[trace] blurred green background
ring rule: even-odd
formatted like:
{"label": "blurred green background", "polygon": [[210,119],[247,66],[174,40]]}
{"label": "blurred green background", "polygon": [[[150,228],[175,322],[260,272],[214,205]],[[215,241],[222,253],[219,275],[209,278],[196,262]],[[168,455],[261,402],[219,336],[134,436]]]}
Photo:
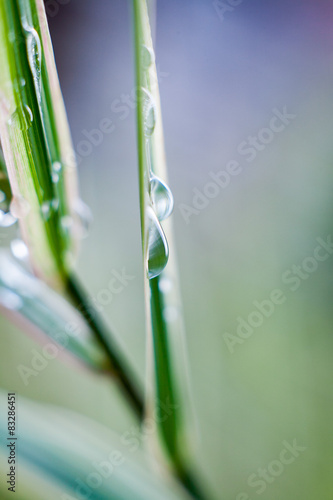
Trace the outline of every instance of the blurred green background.
{"label": "blurred green background", "polygon": [[[333,254],[321,263],[293,292],[283,278],[284,273],[313,255],[319,237],[326,239],[332,232],[333,147],[332,134],[333,37],[333,4],[325,0],[265,1],[241,1],[223,11],[222,3],[203,0],[157,2],[156,47],[169,170],[169,182],[175,198],[174,216],[194,401],[201,438],[196,456],[219,499],[332,499],[333,495],[332,371],[333,343],[332,330]],[[130,3],[119,0],[72,0],[65,2],[46,3],[58,69],[76,151],[80,157],[79,170],[82,197],[91,208],[95,219],[88,238],[83,241],[77,270],[93,298],[101,297],[115,269],[135,277],[103,307],[103,314],[116,331],[139,376],[144,380],[145,362],[145,334],[134,104],[131,95],[134,85]],[[116,389],[102,378],[80,370],[59,359],[50,361],[46,369],[25,386],[16,368],[20,363],[30,367],[33,348],[43,349],[1,317],[1,386],[37,400],[76,410],[122,433],[134,424]],[[278,287],[287,299],[246,339],[229,350],[225,334],[235,335],[239,317],[246,319],[256,308],[253,301],[263,302]],[[201,202],[208,205],[184,221],[182,203],[193,208],[194,193],[207,191],[211,172],[220,173],[232,159],[239,163],[241,171],[213,198]],[[306,449],[259,493],[248,482],[249,477],[279,458],[285,442],[295,441]],[[295,118],[257,151],[253,161],[238,148],[251,136],[267,138],[262,129],[268,127],[276,108],[282,112],[284,106]],[[114,129],[84,156],[82,142],[106,118],[113,120]],[[4,246],[8,239],[2,228]]]}

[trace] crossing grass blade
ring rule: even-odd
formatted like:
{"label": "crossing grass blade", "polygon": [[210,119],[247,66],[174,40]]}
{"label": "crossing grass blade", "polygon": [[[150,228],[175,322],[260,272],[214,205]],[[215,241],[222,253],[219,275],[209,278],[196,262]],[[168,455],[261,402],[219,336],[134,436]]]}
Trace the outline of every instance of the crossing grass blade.
{"label": "crossing grass blade", "polygon": [[[173,482],[167,482],[157,478],[134,460],[138,457],[131,456],[130,450],[123,445],[120,438],[109,430],[78,414],[55,407],[32,402],[18,396],[16,403],[16,411],[19,419],[17,430],[17,450],[18,458],[17,493],[24,499],[30,499],[23,492],[33,490],[32,480],[40,483],[45,489],[45,484],[49,484],[51,495],[45,494],[44,499],[62,498],[60,500],[74,500],[86,498],[97,500],[190,500],[185,492]],[[0,414],[0,435],[5,436],[8,431],[8,424],[6,412]],[[0,439],[0,464],[8,454],[7,440]],[[0,391],[0,403],[2,408],[7,407],[7,394]],[[3,480],[0,484],[1,499],[3,490],[7,488]],[[28,470],[32,471],[32,478],[26,475]],[[61,492],[60,496],[54,496],[57,492]],[[142,455],[140,461],[145,460]],[[24,481],[22,484],[22,472]]]}
{"label": "crossing grass blade", "polygon": [[91,369],[104,372],[112,371],[108,357],[83,319],[73,307],[62,297],[45,284],[26,271],[11,255],[8,250],[0,250],[0,311],[35,339],[40,341],[44,344],[48,337],[54,346],[55,356],[63,355],[69,352]]}

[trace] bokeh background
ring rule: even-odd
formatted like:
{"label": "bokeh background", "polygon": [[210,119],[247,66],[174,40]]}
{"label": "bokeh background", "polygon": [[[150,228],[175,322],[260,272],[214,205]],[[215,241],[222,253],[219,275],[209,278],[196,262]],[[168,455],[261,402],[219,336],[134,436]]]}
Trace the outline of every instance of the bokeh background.
{"label": "bokeh background", "polygon": [[[218,498],[233,500],[244,491],[249,499],[330,500],[333,496],[332,471],[333,464],[332,333],[333,254],[293,291],[282,279],[283,273],[312,255],[319,236],[325,239],[332,233],[333,127],[333,4],[328,0],[261,1],[217,2],[205,0],[157,1],[156,48],[169,170],[169,182],[175,198],[174,218],[194,401],[201,437],[196,457]],[[135,124],[135,109],[129,96],[134,89],[133,54],[130,2],[122,0],[61,0],[49,3],[49,22],[61,83],[76,151],[88,131],[98,128],[102,118],[112,119],[115,129],[79,161],[81,195],[91,208],[95,219],[88,238],[83,241],[77,271],[94,299],[106,287],[112,271],[125,269],[134,279],[102,309],[104,316],[115,329],[139,376],[143,378],[145,367],[145,334]],[[1,385],[33,399],[76,410],[122,433],[133,423],[116,389],[99,377],[81,371],[57,358],[25,387],[15,367],[31,363],[31,349],[40,347],[1,317]],[[252,302],[266,300],[275,288],[281,289],[287,299],[242,343],[229,350],[225,334],[236,335],[237,317],[246,318],[256,309]],[[242,171],[186,223],[181,209],[183,203],[193,208],[194,189],[203,193],[212,172],[223,171],[230,160],[238,161]],[[278,458],[285,441],[294,442],[306,448],[260,495],[248,483],[248,477]],[[241,143],[268,126],[275,108],[285,108],[296,117],[250,161],[238,151]],[[225,12],[222,3],[230,6]]]}

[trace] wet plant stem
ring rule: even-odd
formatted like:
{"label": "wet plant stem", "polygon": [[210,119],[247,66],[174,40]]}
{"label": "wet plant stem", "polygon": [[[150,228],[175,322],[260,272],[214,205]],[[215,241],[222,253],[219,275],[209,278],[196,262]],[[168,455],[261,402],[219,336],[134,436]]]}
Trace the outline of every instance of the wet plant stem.
{"label": "wet plant stem", "polygon": [[108,356],[110,361],[112,374],[116,379],[138,418],[142,420],[144,413],[144,409],[143,396],[139,388],[135,382],[136,377],[129,366],[122,352],[109,328],[99,314],[88,301],[87,294],[78,279],[75,275],[71,275],[68,279],[66,292],[76,308],[81,314],[96,336],[101,345],[104,349]]}

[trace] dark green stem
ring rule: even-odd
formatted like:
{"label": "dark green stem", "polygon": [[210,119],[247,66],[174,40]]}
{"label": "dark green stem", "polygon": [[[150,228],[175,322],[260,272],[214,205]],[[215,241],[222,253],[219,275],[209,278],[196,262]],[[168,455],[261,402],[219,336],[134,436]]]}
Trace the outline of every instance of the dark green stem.
{"label": "dark green stem", "polygon": [[112,373],[116,378],[119,384],[139,419],[142,420],[144,413],[143,395],[135,383],[136,378],[129,366],[114,337],[98,313],[88,301],[86,293],[76,277],[72,275],[68,278],[67,285],[67,292],[76,307],[83,316],[94,333],[107,354],[111,363]]}

